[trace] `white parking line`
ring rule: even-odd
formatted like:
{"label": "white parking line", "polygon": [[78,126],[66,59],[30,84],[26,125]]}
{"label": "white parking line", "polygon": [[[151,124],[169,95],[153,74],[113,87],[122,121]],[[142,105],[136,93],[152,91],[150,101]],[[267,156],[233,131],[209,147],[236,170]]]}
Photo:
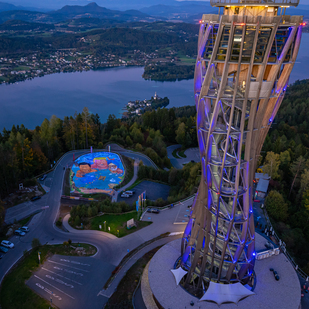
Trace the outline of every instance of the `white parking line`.
{"label": "white parking line", "polygon": [[56,298],[60,301],[63,299],[59,296],[55,294],[51,291],[40,284],[38,283],[36,283],[36,287],[37,285],[38,287],[54,297],[55,298]]}
{"label": "white parking line", "polygon": [[54,265],[54,269],[65,271],[65,272],[81,276],[83,276],[83,274],[82,273],[78,273],[70,270],[65,269],[55,266]]}
{"label": "white parking line", "polygon": [[[66,279],[73,282],[78,284],[81,285],[82,285],[82,284],[74,280],[70,279],[66,277],[56,273],[43,267],[42,268],[42,269],[49,272],[54,274],[58,276]],[[62,270],[61,268],[60,270]]]}
{"label": "white parking line", "polygon": [[71,263],[80,265],[85,266],[92,266],[90,264],[86,264],[75,261],[68,260],[64,259],[60,259],[60,261]]}
{"label": "white parking line", "polygon": [[90,272],[89,271],[81,269],[71,266],[69,266],[65,264],[59,263],[51,260],[47,260],[52,263],[53,263],[67,267],[68,267],[82,271],[86,272]]}
{"label": "white parking line", "polygon": [[72,299],[76,299],[75,298],[66,293],[54,286],[44,280],[36,275],[33,276],[37,278],[40,280],[49,285],[55,289],[66,295]]}
{"label": "white parking line", "polygon": [[60,279],[55,278],[47,274],[46,273],[45,277],[57,282],[66,286],[71,287],[69,288],[74,288],[74,286],[65,282]]}

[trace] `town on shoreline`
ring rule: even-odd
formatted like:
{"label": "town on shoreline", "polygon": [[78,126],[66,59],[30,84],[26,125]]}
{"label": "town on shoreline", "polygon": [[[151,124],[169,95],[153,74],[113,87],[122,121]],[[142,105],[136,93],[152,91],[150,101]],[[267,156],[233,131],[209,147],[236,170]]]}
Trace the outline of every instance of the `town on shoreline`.
{"label": "town on shoreline", "polygon": [[122,118],[130,118],[134,116],[139,116],[143,114],[144,112],[163,107],[166,107],[169,103],[169,99],[166,97],[162,98],[158,96],[156,92],[155,91],[155,95],[149,100],[146,99],[142,100],[129,101],[123,109],[125,110],[122,114]]}

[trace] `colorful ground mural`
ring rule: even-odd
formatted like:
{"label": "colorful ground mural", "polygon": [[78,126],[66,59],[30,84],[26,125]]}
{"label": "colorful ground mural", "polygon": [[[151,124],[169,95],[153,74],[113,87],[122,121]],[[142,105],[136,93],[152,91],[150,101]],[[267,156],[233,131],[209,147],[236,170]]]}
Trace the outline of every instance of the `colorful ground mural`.
{"label": "colorful ground mural", "polygon": [[120,184],[124,177],[125,173],[121,159],[117,154],[108,152],[97,152],[84,155],[75,160],[71,172],[70,182],[71,184],[71,192],[88,194],[93,193],[104,193],[112,195],[113,193],[113,189],[116,185]]}

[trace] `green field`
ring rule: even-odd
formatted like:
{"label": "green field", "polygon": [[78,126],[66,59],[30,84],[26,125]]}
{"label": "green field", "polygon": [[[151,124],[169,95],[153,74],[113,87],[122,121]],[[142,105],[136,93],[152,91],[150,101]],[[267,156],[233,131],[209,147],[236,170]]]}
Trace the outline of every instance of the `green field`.
{"label": "green field", "polygon": [[137,230],[149,225],[152,222],[136,221],[137,225],[137,227],[132,227],[131,229],[127,229],[127,221],[133,218],[134,219],[136,220],[137,216],[137,212],[133,210],[133,212],[122,214],[117,215],[117,214],[108,215],[104,215],[96,217],[91,220],[91,229],[96,230],[100,230],[99,225],[103,226],[102,227],[101,231],[104,231],[104,223],[106,220],[106,230],[108,233],[108,227],[110,227],[110,233],[118,237],[122,237],[133,232],[137,231]]}

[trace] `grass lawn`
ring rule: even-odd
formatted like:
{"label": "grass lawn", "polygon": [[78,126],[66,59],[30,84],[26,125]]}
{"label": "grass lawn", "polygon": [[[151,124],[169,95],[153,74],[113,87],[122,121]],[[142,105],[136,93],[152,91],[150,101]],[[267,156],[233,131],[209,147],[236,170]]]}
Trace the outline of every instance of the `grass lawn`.
{"label": "grass lawn", "polygon": [[90,225],[91,223],[91,229],[94,230],[100,230],[99,225],[103,226],[102,227],[103,232],[104,230],[104,223],[106,220],[106,228],[108,232],[108,227],[110,227],[110,233],[116,236],[121,237],[125,236],[142,228],[151,224],[151,222],[137,221],[136,221],[137,225],[137,227],[132,227],[131,229],[127,229],[126,225],[128,220],[137,218],[137,213],[138,212],[134,211],[133,212],[122,214],[115,214],[98,216],[92,219],[91,220]]}
{"label": "grass lawn", "polygon": [[19,224],[22,226],[26,225],[32,218],[34,215],[32,215],[28,217],[17,222]]}
{"label": "grass lawn", "polygon": [[187,157],[184,152],[186,151],[184,150],[182,150],[178,152],[179,156],[181,156],[183,158],[187,158]]}
{"label": "grass lawn", "polygon": [[148,262],[153,256],[161,247],[157,247],[147,253],[134,264],[128,271],[119,284],[116,291],[114,293],[109,299],[105,307],[107,309],[129,308],[133,308],[132,302],[132,298],[135,290],[138,285],[139,281],[144,269]]}
{"label": "grass lawn", "polygon": [[180,148],[175,149],[172,153],[172,154],[175,158],[179,159],[179,155],[178,157],[177,153]]}
{"label": "grass lawn", "polygon": [[[18,309],[22,308],[25,309],[45,309],[49,308],[50,303],[32,291],[25,283],[30,278],[32,274],[39,266],[38,257],[38,252],[41,252],[41,261],[44,262],[46,258],[53,254],[70,255],[79,255],[72,253],[72,248],[61,245],[45,245],[33,250],[31,253],[26,253],[23,260],[16,266],[12,270],[4,279],[1,286],[0,295],[0,305],[2,309]],[[79,244],[90,252],[91,250],[93,255],[96,251],[96,250],[93,246],[86,244]]]}

